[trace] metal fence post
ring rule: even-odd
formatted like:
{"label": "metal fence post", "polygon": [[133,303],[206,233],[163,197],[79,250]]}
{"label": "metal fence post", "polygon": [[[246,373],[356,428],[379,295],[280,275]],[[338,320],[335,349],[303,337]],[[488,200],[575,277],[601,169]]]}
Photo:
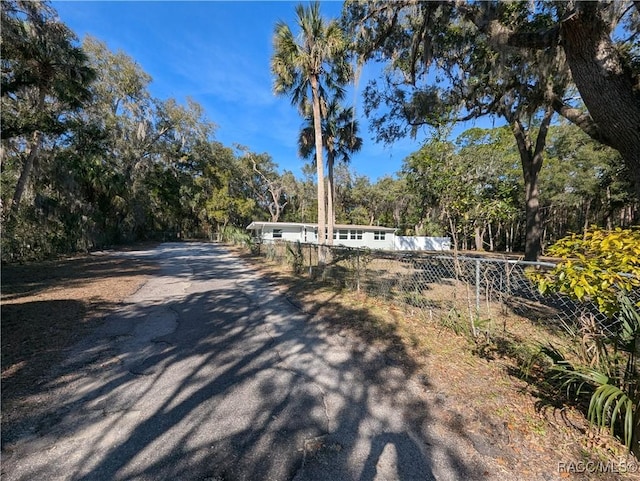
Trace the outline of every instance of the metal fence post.
{"label": "metal fence post", "polygon": [[480,309],[480,259],[476,259],[475,266],[475,272],[476,294],[476,319],[479,319]]}

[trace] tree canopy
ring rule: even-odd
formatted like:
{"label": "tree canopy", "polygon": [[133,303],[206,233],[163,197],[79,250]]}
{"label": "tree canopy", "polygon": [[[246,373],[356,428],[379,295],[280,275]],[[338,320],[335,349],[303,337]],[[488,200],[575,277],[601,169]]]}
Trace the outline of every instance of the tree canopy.
{"label": "tree canopy", "polygon": [[[640,143],[633,139],[640,134],[638,119],[625,108],[611,114],[606,121],[608,126],[615,124],[626,133],[624,142],[613,141],[601,126],[585,111],[577,123],[576,107],[570,107],[565,100],[577,88],[589,98],[589,88],[582,89],[581,82],[575,81],[573,72],[581,68],[580,61],[567,50],[583,48],[582,44],[563,41],[573,30],[587,27],[564,27],[572,18],[598,14],[600,36],[611,34],[617,23],[611,20],[605,25],[604,19],[605,3],[600,9],[585,6],[580,2],[567,2],[564,7],[555,3],[508,2],[420,2],[410,1],[388,2],[347,2],[343,21],[351,33],[355,48],[362,61],[374,59],[386,62],[388,67],[381,83],[375,79],[365,89],[365,108],[380,139],[390,142],[409,134],[415,136],[420,126],[438,127],[454,122],[489,115],[503,118],[511,127],[521,159],[527,220],[525,258],[534,261],[541,251],[542,226],[539,210],[539,180],[549,126],[555,111],[573,121],[595,139],[617,149],[626,161],[629,170],[633,175],[639,164]],[[618,90],[619,101],[640,103],[636,89],[638,74],[626,70],[633,82]],[[617,55],[614,60],[633,66],[632,56]],[[619,13],[617,20],[633,17],[630,13],[613,8]],[[612,101],[606,109],[615,110],[617,102]],[[614,73],[600,71],[597,75],[608,77]],[[640,193],[640,174],[635,181]],[[601,54],[594,50],[587,52],[596,57]]]}
{"label": "tree canopy", "polygon": [[393,139],[411,132],[421,125],[433,125],[490,114],[505,115],[533,114],[545,104],[577,126],[594,139],[620,152],[634,181],[640,199],[640,51],[637,40],[640,21],[638,2],[579,1],[561,2],[419,2],[412,0],[401,0],[396,2],[346,2],[343,21],[350,30],[361,58],[388,61],[392,69],[381,87],[377,81],[366,90],[366,99],[368,111],[383,109],[373,123],[382,139]]}
{"label": "tree canopy", "polygon": [[[374,28],[361,39],[380,39],[369,54],[398,66],[365,91],[366,105],[381,136],[389,140],[416,132],[420,125],[434,125],[446,133],[449,120],[489,112],[512,119],[506,127],[467,130],[455,139],[436,135],[406,159],[401,170],[374,181],[354,171],[345,161],[362,144],[352,110],[341,103],[341,93],[352,70],[346,62],[344,36],[340,39],[339,60],[330,56],[320,70],[318,116],[312,116],[312,91],[302,76],[292,84],[286,70],[281,71],[291,99],[301,110],[303,153],[315,156],[318,139],[329,166],[331,205],[336,222],[390,226],[407,235],[451,235],[459,248],[517,251],[526,250],[527,217],[524,160],[529,159],[541,185],[536,197],[540,244],[543,248],[571,232],[583,232],[593,223],[610,229],[630,227],[638,217],[639,205],[628,160],[569,121],[550,122],[550,113],[558,111],[556,102],[533,79],[571,96],[574,88],[571,73],[558,51],[503,54],[490,36],[462,41],[479,29],[458,3],[357,3],[348,7],[363,15],[364,28]],[[196,101],[154,97],[148,89],[152,78],[127,53],[111,51],[103,41],[87,36],[81,44],[46,2],[4,1],[2,13],[2,136],[1,141],[2,261],[33,259],[136,240],[214,236],[231,226],[243,229],[253,220],[316,222],[320,203],[317,163],[304,166],[300,177],[278,168],[279,160],[238,145],[227,146],[216,140],[216,126]],[[422,27],[419,16],[397,16],[400,6],[417,15],[460,9],[458,26],[436,15]],[[521,21],[530,4],[495,4],[501,15]],[[609,13],[616,11],[630,32],[636,17],[634,8],[623,11],[616,5]],[[380,28],[408,21],[409,30],[376,30],[375,15],[381,16]],[[555,79],[527,63],[533,58],[546,61]],[[511,64],[516,68],[507,74],[518,87],[510,90],[499,73]],[[446,34],[432,38],[408,33],[433,31],[439,24]],[[621,37],[619,45],[630,46],[622,55],[637,60],[637,52]],[[455,104],[468,93],[478,96],[471,103]],[[552,15],[539,29],[552,29],[555,21]],[[322,26],[338,31],[337,23],[323,20]],[[291,37],[297,49],[310,47]],[[320,135],[316,135],[316,119],[320,119]],[[481,13],[486,5],[471,5]],[[503,44],[515,41],[508,34]]]}

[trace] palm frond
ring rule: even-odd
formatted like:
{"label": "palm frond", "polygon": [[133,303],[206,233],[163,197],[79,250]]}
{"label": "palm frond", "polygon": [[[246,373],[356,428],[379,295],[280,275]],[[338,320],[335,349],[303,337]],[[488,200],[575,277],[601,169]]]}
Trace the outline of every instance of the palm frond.
{"label": "palm frond", "polygon": [[636,348],[636,342],[640,335],[640,311],[636,305],[630,300],[628,296],[622,295],[619,299],[621,309],[619,317],[621,323],[620,328],[620,339],[626,351],[633,352]]}
{"label": "palm frond", "polygon": [[554,363],[552,369],[555,373],[554,378],[561,381],[561,386],[569,392],[574,391],[576,395],[591,394],[587,416],[591,423],[601,428],[606,427],[614,434],[619,416],[624,416],[621,424],[623,441],[627,447],[631,448],[634,431],[639,429],[640,417],[638,413],[638,407],[632,390],[626,389],[630,386],[621,386],[615,385],[621,380],[612,378],[605,372],[590,366],[580,364],[576,366],[572,365],[561,352],[552,346],[548,346],[541,349]]}
{"label": "palm frond", "polygon": [[603,384],[597,388],[591,399],[588,412],[588,417],[591,422],[602,428],[608,425],[612,434],[614,430],[619,413],[624,412],[623,429],[625,445],[630,448],[634,430],[634,405],[633,401],[626,392],[616,386],[608,384]]}

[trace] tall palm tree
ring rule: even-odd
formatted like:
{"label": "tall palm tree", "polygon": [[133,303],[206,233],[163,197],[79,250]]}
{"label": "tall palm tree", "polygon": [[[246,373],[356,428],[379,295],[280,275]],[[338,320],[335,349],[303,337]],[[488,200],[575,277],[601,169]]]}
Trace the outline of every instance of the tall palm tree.
{"label": "tall palm tree", "polygon": [[[335,97],[326,107],[321,126],[322,130],[323,146],[327,152],[327,206],[328,228],[328,241],[332,244],[335,221],[334,201],[335,197],[334,168],[335,160],[341,160],[347,164],[352,153],[358,152],[362,146],[362,138],[358,136],[358,122],[354,119],[353,107],[343,108]],[[313,118],[309,115],[299,137],[299,153],[304,158],[310,158],[314,151],[314,145],[312,141],[314,137]]]}
{"label": "tall palm tree", "polygon": [[299,36],[294,36],[289,26],[282,22],[276,24],[274,39],[274,54],[271,61],[271,70],[275,78],[274,90],[277,95],[289,95],[293,104],[297,106],[301,114],[305,117],[307,107],[310,103],[312,109],[318,190],[318,244],[325,244],[326,220],[326,203],[321,118],[321,100],[329,89],[339,98],[343,95],[343,85],[351,78],[351,70],[347,61],[346,53],[347,41],[337,21],[333,20],[327,22],[321,17],[319,3],[315,2],[308,7],[299,4],[296,8],[297,21],[300,32]]}

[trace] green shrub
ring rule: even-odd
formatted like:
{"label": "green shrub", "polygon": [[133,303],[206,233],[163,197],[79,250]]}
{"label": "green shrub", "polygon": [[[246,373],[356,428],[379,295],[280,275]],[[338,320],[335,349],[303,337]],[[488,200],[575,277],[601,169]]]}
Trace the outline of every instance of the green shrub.
{"label": "green shrub", "polygon": [[298,240],[294,243],[286,243],[286,255],[288,263],[290,264],[295,274],[302,274],[304,267],[304,256],[301,243]]}
{"label": "green shrub", "polygon": [[564,259],[554,269],[546,273],[530,272],[530,277],[536,281],[541,292],[562,292],[581,301],[588,298],[594,301],[602,312],[613,318],[619,310],[618,296],[619,292],[629,292],[640,289],[640,229],[618,229],[609,231],[593,228],[582,235],[571,235],[560,240],[548,249],[547,254]]}
{"label": "green shrub", "polygon": [[[639,362],[640,356],[640,300],[637,295],[640,284],[640,229],[606,231],[593,228],[582,236],[572,235],[561,240],[549,249],[548,254],[564,259],[548,273],[530,273],[530,277],[536,281],[541,292],[561,292],[581,301],[591,299],[610,320],[605,326],[592,315],[584,314],[574,323],[564,323],[573,343],[570,349],[561,350],[549,345],[544,351],[552,361],[556,376],[568,390],[574,391],[577,396],[589,395],[588,419],[601,428],[607,427],[615,434],[619,434],[628,448],[639,454],[640,408]],[[630,295],[636,296],[635,300],[630,300]]]}
{"label": "green shrub", "polygon": [[233,226],[227,226],[222,229],[220,234],[220,238],[223,242],[227,242],[236,245],[241,245],[246,247],[251,248],[253,241],[250,234],[246,230]]}

